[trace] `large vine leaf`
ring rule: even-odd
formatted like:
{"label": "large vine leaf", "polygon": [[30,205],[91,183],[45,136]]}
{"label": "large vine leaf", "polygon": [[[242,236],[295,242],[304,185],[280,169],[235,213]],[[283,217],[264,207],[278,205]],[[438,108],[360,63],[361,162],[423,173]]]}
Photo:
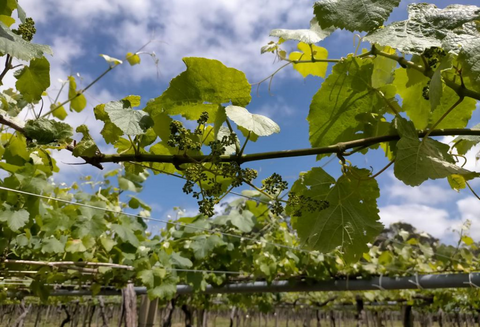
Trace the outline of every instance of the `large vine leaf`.
{"label": "large vine leaf", "polygon": [[180,268],[190,268],[194,265],[193,264],[190,259],[183,257],[178,253],[175,253],[175,252],[171,254],[171,260],[173,265]]}
{"label": "large vine leaf", "polygon": [[136,247],[140,245],[139,241],[137,237],[131,229],[127,226],[122,225],[118,224],[112,224],[111,228],[118,236],[122,241],[127,242]]}
{"label": "large vine leaf", "polygon": [[27,210],[23,209],[17,210],[19,211],[14,211],[9,209],[0,212],[0,222],[6,222],[9,229],[14,232],[18,231],[18,230],[26,225],[29,220],[30,214]]}
{"label": "large vine leaf", "polygon": [[395,78],[393,83],[396,88],[398,93],[402,98],[402,110],[405,111],[417,129],[424,129],[428,126],[431,109],[430,103],[423,95],[423,89],[429,84],[429,79],[425,76],[415,75],[417,80],[413,81],[409,78],[408,69],[400,68],[395,71]]}
{"label": "large vine leaf", "polygon": [[189,247],[194,251],[194,255],[195,259],[200,260],[205,259],[215,247],[224,244],[223,240],[217,235],[205,236],[207,235],[200,235],[195,237]]}
{"label": "large vine leaf", "polygon": [[314,44],[319,42],[327,37],[335,30],[331,27],[324,29],[321,28],[316,18],[313,18],[310,22],[310,29],[298,29],[294,30],[286,29],[275,29],[270,32],[270,36],[278,37],[284,40],[294,40],[302,42],[308,44]]}
{"label": "large vine leaf", "polygon": [[54,142],[64,142],[71,138],[73,134],[73,130],[71,126],[65,123],[59,122],[54,120],[50,120],[46,118],[38,118],[40,119],[26,121],[27,122],[24,128],[24,133],[28,138],[36,140],[40,144],[48,144]]}
{"label": "large vine leaf", "polygon": [[314,3],[314,12],[321,27],[325,29],[333,26],[351,31],[364,31],[369,32],[381,26],[388,18],[393,9],[399,5],[400,0],[384,0],[380,1],[376,0],[321,0]]}
{"label": "large vine leaf", "polygon": [[328,252],[340,246],[345,258],[349,261],[356,261],[361,258],[362,254],[368,251],[367,243],[372,241],[381,231],[383,227],[379,220],[378,210],[376,200],[379,196],[379,189],[376,180],[367,178],[369,174],[368,170],[351,167],[346,174],[342,176],[336,181],[321,168],[314,168],[300,177],[294,184],[291,191],[298,195],[302,195],[320,201],[328,201],[329,207],[320,211],[311,211],[303,210],[302,215],[292,222],[302,242],[310,248],[323,252]]}
{"label": "large vine leaf", "polygon": [[43,92],[50,86],[50,65],[48,61],[45,57],[35,59],[31,60],[30,65],[25,67],[16,74],[17,81],[15,85],[17,89],[23,96],[26,101],[31,103],[36,102],[40,100]]}
{"label": "large vine leaf", "polygon": [[0,3],[0,15],[11,16],[14,9],[15,10],[17,7],[17,1],[15,0],[5,0],[1,2]]}
{"label": "large vine leaf", "polygon": [[197,120],[203,111],[209,113],[209,123],[216,122],[217,116],[222,109],[218,106],[221,104],[230,103],[233,105],[245,107],[251,101],[251,86],[248,82],[244,73],[233,68],[226,67],[220,61],[202,58],[197,58],[192,57],[183,59],[188,69],[176,77],[171,81],[168,89],[159,97],[149,102],[145,109],[153,117],[160,113],[164,112],[170,115],[181,115],[187,119],[192,120]]}
{"label": "large vine leaf", "polygon": [[16,8],[18,16],[21,22],[24,23],[26,19],[26,14],[22,7],[19,5],[18,0],[5,0],[0,2],[0,16],[5,17],[11,18],[13,21],[14,19],[9,16],[11,16],[13,12]]}
{"label": "large vine leaf", "polygon": [[[380,56],[376,56],[373,60],[374,67],[372,75],[372,87],[377,88],[389,84],[391,84],[394,78],[393,71],[397,67],[397,62],[386,57]],[[383,47],[381,50],[386,53],[390,54],[394,54],[396,51],[390,47]]]}
{"label": "large vine leaf", "polygon": [[167,299],[173,298],[177,290],[177,282],[173,277],[169,276],[158,283],[158,286],[148,290],[147,294],[150,300],[151,299],[152,300],[156,298]]}
{"label": "large vine leaf", "polygon": [[[405,111],[418,130],[422,130],[436,123],[451,107],[458,99],[458,96],[455,91],[448,87],[443,90],[442,85],[436,87],[437,78],[441,80],[441,76],[436,76],[437,72],[433,74],[435,78],[431,80],[422,74],[417,74],[409,73],[409,69],[400,68],[395,71],[395,78],[393,83],[402,99],[402,110]],[[466,98],[451,112],[446,116],[436,128],[462,128],[466,126],[471,117],[473,110],[475,111],[476,101],[470,98]],[[432,101],[425,98],[424,93],[424,89],[430,85],[431,92],[435,92],[429,97],[436,97],[434,109],[432,109]],[[437,90],[435,88],[439,88],[442,90]]]}
{"label": "large vine leaf", "polygon": [[123,134],[123,131],[114,124],[111,121],[108,114],[105,111],[105,104],[100,104],[94,107],[94,112],[95,118],[104,122],[104,126],[101,132],[100,132],[104,139],[106,143],[115,144]]}
{"label": "large vine leaf", "polygon": [[451,43],[458,42],[458,38],[451,37],[459,34],[458,30],[463,28],[464,24],[480,19],[480,8],[476,6],[456,5],[450,5],[443,9],[439,9],[433,4],[420,3],[418,4],[410,4],[408,8],[409,18],[404,21],[395,22],[383,28],[378,29],[372,32],[364,38],[367,41],[386,46],[390,46],[402,52],[411,54],[416,53],[420,54],[426,49],[433,47],[440,47],[455,48]]}
{"label": "large vine leaf", "polygon": [[310,142],[313,147],[317,147],[328,146],[342,141],[354,139],[360,135],[356,135],[356,128],[361,123],[356,119],[359,114],[378,111],[386,105],[385,99],[371,86],[373,67],[372,61],[363,59],[349,57],[333,67],[333,71],[322,84],[320,89],[313,98],[310,107],[310,111],[307,119],[310,125]]}
{"label": "large vine leaf", "polygon": [[232,209],[228,215],[217,216],[213,222],[215,224],[220,225],[224,225],[229,223],[237,228],[241,231],[247,233],[251,232],[256,223],[256,219],[250,211],[244,211],[240,212],[236,209]]}
{"label": "large vine leaf", "polygon": [[225,108],[227,117],[237,124],[239,126],[259,136],[268,136],[274,133],[280,133],[280,127],[273,121],[269,118],[265,116],[256,114],[252,114],[246,109],[242,107],[236,106],[229,106]]}
{"label": "large vine leaf", "polygon": [[108,115],[111,122],[121,130],[124,134],[129,135],[140,135],[144,133],[147,129],[153,125],[153,122],[147,112],[140,110],[136,110],[132,109],[130,101],[124,100],[114,101],[105,104],[104,110]]}
{"label": "large vine leaf", "polygon": [[[466,97],[450,112],[443,119],[435,128],[437,129],[456,128],[465,128],[470,120],[472,113],[476,108],[477,101],[474,99]],[[446,87],[443,91],[438,104],[432,112],[430,116],[430,125],[435,124],[440,118],[444,116],[459,99],[459,97],[453,89]]]}
{"label": "large vine leaf", "polygon": [[397,153],[395,161],[394,172],[395,176],[406,184],[412,186],[418,186],[428,179],[436,179],[448,177],[453,174],[462,175],[469,179],[480,175],[480,174],[471,172],[456,165],[452,157],[448,152],[450,147],[445,144],[429,138],[419,140],[418,135],[412,122],[408,121],[398,116],[395,121],[397,126],[397,131],[401,137],[397,144]]}
{"label": "large vine leaf", "polygon": [[[317,60],[324,59],[328,58],[328,53],[327,49],[313,45],[309,45],[305,43],[300,42],[297,46],[301,52],[291,52],[289,56],[289,60],[294,61],[311,60],[312,57]],[[305,79],[308,75],[317,76],[324,78],[328,67],[328,63],[324,62],[313,62],[311,63],[301,63],[293,64],[293,68],[299,72]]]}
{"label": "large vine leaf", "polygon": [[30,42],[25,41],[22,37],[14,33],[9,29],[7,25],[0,21],[0,53],[8,54],[16,58],[26,61],[30,61],[31,59],[44,57],[44,54],[54,55],[50,47],[46,45],[35,44]]}
{"label": "large vine leaf", "polygon": [[76,133],[82,133],[83,135],[81,141],[76,144],[73,151],[73,155],[78,157],[82,156],[91,157],[95,156],[99,151],[98,147],[93,139],[90,135],[88,127],[83,124],[76,128]]}
{"label": "large vine leaf", "polygon": [[42,252],[45,253],[57,253],[55,254],[63,253],[65,249],[65,243],[63,243],[59,240],[56,238],[52,236],[52,237],[43,240],[42,243]]}
{"label": "large vine leaf", "polygon": [[478,90],[480,90],[480,34],[479,32],[475,39],[471,40],[463,45],[461,50],[459,54],[459,61],[462,66],[462,73],[470,78],[472,86]]}

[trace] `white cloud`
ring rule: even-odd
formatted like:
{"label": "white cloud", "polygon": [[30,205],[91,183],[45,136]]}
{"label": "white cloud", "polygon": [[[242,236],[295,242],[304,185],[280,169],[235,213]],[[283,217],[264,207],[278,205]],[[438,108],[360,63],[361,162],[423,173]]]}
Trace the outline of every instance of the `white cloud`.
{"label": "white cloud", "polygon": [[[273,101],[269,101],[268,103],[261,106],[255,113],[260,114],[266,116],[270,118],[278,123],[278,118],[283,118],[291,116],[295,113],[295,110],[288,105],[287,106],[285,99],[281,95],[274,97]],[[283,120],[283,122],[288,124],[289,120]]]}
{"label": "white cloud", "polygon": [[449,230],[454,225],[456,225],[454,221],[448,219],[450,213],[445,210],[418,204],[406,204],[402,205],[391,205],[380,208],[380,212],[381,222],[388,226],[393,223],[401,221],[402,222],[408,223],[416,227],[419,231],[428,233],[437,238],[443,238],[449,235]]}
{"label": "white cloud", "polygon": [[407,185],[395,178],[393,174],[390,174],[390,178],[391,182],[384,186],[391,202],[396,202],[416,204],[430,204],[430,205],[442,203],[451,199],[452,195],[455,195],[453,190],[449,189],[445,189],[441,187],[428,182],[416,187],[412,187]]}
{"label": "white cloud", "polygon": [[85,53],[85,49],[81,47],[80,40],[76,39],[72,36],[66,37],[62,36],[54,37],[51,47],[53,51],[54,55],[54,60],[49,61],[54,61],[58,64],[62,63],[67,65],[71,63],[71,60],[80,57]]}
{"label": "white cloud", "polygon": [[[130,1],[126,0],[104,1],[93,0],[77,1],[46,0],[40,5],[35,0],[25,0],[22,4],[28,14],[33,16],[37,22],[48,24],[56,20],[68,20],[68,27],[80,35],[97,29],[103,36],[107,33],[116,40],[116,44],[109,54],[122,57],[151,40],[153,32],[155,40],[165,43],[154,43],[149,46],[149,50],[154,50],[159,54],[161,75],[170,78],[185,69],[180,58],[188,56],[199,56],[219,59],[227,65],[245,71],[249,79],[255,82],[267,76],[274,71],[276,66],[272,65],[273,55],[260,55],[260,48],[272,39],[268,35],[272,28],[308,28],[310,19],[313,15],[312,2],[307,0],[301,0],[294,3],[288,0],[266,0],[261,3],[237,0],[221,1],[201,1],[179,0],[168,3],[160,0],[148,0]],[[156,74],[152,63],[145,62],[128,72],[130,79],[137,81],[144,79],[156,79]],[[61,29],[52,33],[65,34]],[[84,40],[82,47],[88,47]],[[294,48],[293,44],[285,46]]]}

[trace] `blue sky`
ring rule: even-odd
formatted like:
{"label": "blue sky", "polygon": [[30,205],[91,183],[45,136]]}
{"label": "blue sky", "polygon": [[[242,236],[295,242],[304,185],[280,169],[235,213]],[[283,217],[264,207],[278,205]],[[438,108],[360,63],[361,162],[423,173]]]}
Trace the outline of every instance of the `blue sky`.
{"label": "blue sky", "polygon": [[[260,53],[260,47],[275,39],[268,36],[270,30],[277,28],[307,28],[313,15],[313,1],[265,0],[261,1],[219,0],[202,1],[196,0],[177,0],[173,1],[147,0],[132,1],[124,0],[92,0],[72,1],[50,0],[19,0],[29,16],[37,22],[37,34],[34,41],[51,45],[55,56],[50,59],[52,70],[50,94],[55,95],[61,85],[58,79],[65,80],[68,75],[80,73],[80,86],[85,86],[108,66],[98,55],[102,53],[119,58],[153,40],[145,50],[155,52],[159,62],[157,67],[148,55],[142,57],[142,64],[132,67],[123,64],[87,92],[88,107],[80,114],[72,114],[67,120],[75,126],[85,123],[91,127],[92,135],[98,134],[103,125],[94,118],[92,108],[97,104],[119,99],[131,94],[141,95],[144,102],[161,94],[168,86],[170,80],[185,69],[181,57],[198,56],[221,60],[226,65],[244,71],[251,83],[261,80],[278,68],[273,55]],[[379,201],[381,220],[387,223],[399,220],[409,222],[421,229],[450,242],[454,237],[448,228],[459,228],[461,220],[472,219],[471,235],[480,240],[480,203],[467,190],[457,193],[450,189],[446,181],[429,181],[420,187],[412,188],[395,180],[391,168],[378,179],[382,193]],[[274,77],[270,96],[267,83],[260,86],[258,97],[254,86],[252,93],[253,99],[248,108],[251,112],[267,115],[280,125],[281,133],[264,138],[247,146],[246,153],[309,147],[307,116],[311,99],[320,86],[323,79],[309,77],[304,79],[289,67]],[[140,197],[153,206],[152,217],[164,219],[171,215],[173,206],[183,207],[190,213],[195,213],[196,201],[181,192],[181,180],[166,176],[153,176],[146,184]],[[260,176],[257,183],[274,172],[281,173],[291,186],[300,172],[325,163],[328,159],[316,163],[314,156],[252,163],[248,166],[259,170]],[[330,58],[339,58],[354,51],[353,32],[337,31],[319,45],[328,49]],[[98,178],[104,173],[87,166],[73,166],[60,163],[62,172],[55,178],[59,181],[68,181],[88,175]],[[380,152],[371,152],[366,156],[355,156],[352,160],[357,165],[378,170],[387,163]],[[411,1],[403,1],[392,15],[390,20],[406,19],[406,7]],[[341,170],[335,158],[325,167],[330,174],[338,176]],[[480,171],[475,162],[476,147],[469,156],[468,168]],[[71,155],[62,153],[57,156],[60,162],[75,162]],[[440,9],[453,2],[443,1],[433,1]],[[284,45],[287,51],[295,50],[296,45],[293,41]],[[480,121],[478,112],[468,125],[472,126]],[[15,79],[10,75],[5,84],[11,86]],[[114,149],[104,146],[103,151],[111,154]],[[473,0],[454,3],[475,4]],[[480,182],[474,182],[473,186],[480,190]],[[111,164],[106,169],[117,167]]]}

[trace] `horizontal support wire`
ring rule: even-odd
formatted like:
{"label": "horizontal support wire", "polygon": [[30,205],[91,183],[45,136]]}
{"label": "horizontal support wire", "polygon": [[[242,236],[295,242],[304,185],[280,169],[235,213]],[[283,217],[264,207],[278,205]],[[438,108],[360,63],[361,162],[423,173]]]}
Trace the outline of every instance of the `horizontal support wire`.
{"label": "horizontal support wire", "polygon": [[[207,294],[240,294],[263,293],[307,292],[346,291],[365,291],[378,290],[378,285],[381,284],[383,290],[389,290],[419,289],[419,285],[423,289],[467,288],[475,288],[475,285],[480,285],[480,273],[473,273],[467,274],[464,273],[460,274],[433,274],[399,277],[388,277],[382,276],[369,279],[359,279],[323,281],[313,282],[275,281],[270,284],[266,282],[255,282],[230,284],[220,287],[208,285],[204,291],[198,291],[198,293]],[[63,290],[59,289],[51,292],[50,296],[86,296],[91,295],[91,290]],[[196,293],[192,287],[187,285],[177,285],[177,295],[186,295]],[[121,295],[121,290],[103,288],[98,295]],[[144,287],[135,287],[135,291],[137,295],[147,294],[147,289]],[[418,285],[411,282],[414,280]]]}

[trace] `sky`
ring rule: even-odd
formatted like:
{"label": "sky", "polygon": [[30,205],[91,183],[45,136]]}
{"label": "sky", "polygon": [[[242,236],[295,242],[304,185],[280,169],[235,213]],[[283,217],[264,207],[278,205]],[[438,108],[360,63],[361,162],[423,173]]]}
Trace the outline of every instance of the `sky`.
{"label": "sky", "polygon": [[[20,4],[36,22],[37,32],[33,42],[52,45],[54,56],[50,59],[52,84],[48,92],[51,97],[55,96],[64,80],[70,75],[77,75],[79,87],[84,87],[109,66],[98,54],[105,54],[122,59],[127,52],[134,52],[149,42],[144,52],[155,53],[158,64],[147,54],[143,55],[141,66],[121,65],[86,92],[88,106],[81,114],[69,114],[67,121],[75,127],[83,123],[88,125],[93,136],[98,135],[103,125],[93,117],[93,107],[98,104],[120,99],[130,94],[141,95],[143,103],[160,95],[168,86],[169,81],[184,70],[183,57],[195,56],[218,59],[228,66],[244,71],[251,84],[260,81],[276,70],[280,65],[271,54],[260,54],[260,48],[276,38],[269,37],[270,30],[277,28],[307,28],[313,15],[313,1],[267,0],[250,1],[230,0],[178,0],[172,1],[150,0],[85,0],[79,1],[45,0],[19,0]],[[453,243],[457,237],[451,230],[459,228],[466,219],[472,220],[471,236],[480,241],[480,203],[467,189],[458,193],[450,189],[446,180],[429,181],[414,189],[395,179],[391,168],[378,178],[381,191],[379,202],[381,220],[386,224],[398,221],[408,222],[446,242]],[[289,66],[274,77],[270,93],[266,83],[252,89],[252,101],[248,108],[250,112],[268,116],[280,125],[281,132],[248,145],[245,153],[304,148],[309,147],[307,116],[311,99],[322,83],[322,79],[310,77],[304,79]],[[184,208],[187,214],[196,214],[196,201],[182,193],[182,181],[166,176],[153,176],[146,183],[140,197],[153,207],[152,217],[163,219],[174,215],[172,207],[176,206]],[[301,171],[326,164],[325,170],[336,177],[341,172],[337,159],[316,162],[314,157],[297,158],[254,162],[248,166],[259,170],[260,176],[257,183],[274,172],[280,173],[292,185]],[[101,179],[104,172],[86,165],[68,165],[76,160],[67,153],[56,154],[61,170],[55,180],[69,182],[91,174],[95,180]],[[346,31],[337,31],[318,45],[328,48],[330,58],[340,58],[355,50],[354,34]],[[365,156],[353,156],[354,164],[377,171],[386,164],[383,154],[374,151]],[[406,6],[413,1],[404,1],[392,14],[390,21],[406,19]],[[467,169],[480,171],[480,166],[476,164],[475,157],[480,148],[476,147],[468,155]],[[15,80],[10,74],[5,80],[5,87],[14,84]],[[480,115],[475,113],[469,127],[480,122]],[[441,8],[453,2],[438,0],[434,4]],[[104,145],[100,149],[106,153],[114,153],[114,148]],[[287,42],[284,47],[288,51],[295,50],[296,44]],[[480,180],[471,185],[480,192]],[[116,164],[106,164],[106,170],[117,168]],[[474,4],[475,0],[455,2],[463,4]]]}

